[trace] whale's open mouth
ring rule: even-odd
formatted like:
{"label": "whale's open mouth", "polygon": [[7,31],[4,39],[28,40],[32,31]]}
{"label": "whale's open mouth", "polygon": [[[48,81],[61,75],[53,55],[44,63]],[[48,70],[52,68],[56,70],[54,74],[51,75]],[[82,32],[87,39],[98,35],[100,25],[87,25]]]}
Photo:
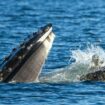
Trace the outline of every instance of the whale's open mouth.
{"label": "whale's open mouth", "polygon": [[2,62],[1,67],[0,78],[1,82],[9,82],[13,81],[18,82],[30,82],[37,81],[39,75],[41,71],[43,65],[50,49],[51,49],[55,34],[52,32],[52,25],[50,24],[47,25],[39,29],[38,32],[36,32],[29,36],[28,39],[23,42],[18,48],[14,48],[10,55],[6,57],[4,61]]}

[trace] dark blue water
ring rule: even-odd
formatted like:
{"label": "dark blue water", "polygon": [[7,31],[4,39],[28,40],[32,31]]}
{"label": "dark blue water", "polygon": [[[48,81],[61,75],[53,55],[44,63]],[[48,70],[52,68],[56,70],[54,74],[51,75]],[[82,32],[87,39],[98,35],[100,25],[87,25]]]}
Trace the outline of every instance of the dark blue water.
{"label": "dark blue water", "polygon": [[[105,0],[49,0],[0,0],[0,59],[9,54],[13,48],[17,46],[30,34],[35,31],[40,27],[50,22],[53,24],[53,29],[56,35],[56,37],[51,51],[45,65],[43,69],[43,73],[48,72],[56,68],[63,68],[67,66],[70,58],[70,51],[78,48],[82,49],[86,48],[88,43],[93,43],[91,44],[98,43],[104,50],[105,48]],[[48,105],[52,104],[59,105],[105,105],[105,83],[95,82],[91,82],[89,83],[69,83],[47,84],[43,84],[39,83],[37,84],[33,83],[15,84],[3,84],[5,83],[0,84],[0,105]]]}

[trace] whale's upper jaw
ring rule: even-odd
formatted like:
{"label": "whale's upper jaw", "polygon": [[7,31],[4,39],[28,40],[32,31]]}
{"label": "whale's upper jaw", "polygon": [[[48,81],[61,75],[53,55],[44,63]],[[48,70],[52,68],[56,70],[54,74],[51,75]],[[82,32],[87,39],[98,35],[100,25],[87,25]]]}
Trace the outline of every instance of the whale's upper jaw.
{"label": "whale's upper jaw", "polygon": [[[47,57],[48,53],[48,52],[50,49],[54,39],[54,34],[52,32],[52,24],[49,24],[39,29],[38,32],[33,33],[33,34],[26,39],[20,46],[14,49],[13,50],[8,57],[6,57],[4,61],[3,61],[1,65],[1,69],[0,78],[1,82],[8,82],[12,81],[21,82],[31,82],[36,80],[37,79],[41,69],[46,57]],[[46,44],[46,42],[49,45],[48,47]]]}

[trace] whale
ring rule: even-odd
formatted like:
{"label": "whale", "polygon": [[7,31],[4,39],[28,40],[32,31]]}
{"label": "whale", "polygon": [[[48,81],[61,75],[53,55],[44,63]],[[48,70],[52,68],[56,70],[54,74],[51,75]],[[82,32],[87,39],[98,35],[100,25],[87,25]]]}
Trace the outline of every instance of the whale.
{"label": "whale", "polygon": [[53,43],[55,36],[52,29],[52,24],[50,23],[38,29],[38,31],[33,33],[26,38],[18,47],[13,49],[9,55],[5,57],[0,66],[0,82],[34,82],[38,81],[38,78],[42,70],[42,68],[48,55]]}
{"label": "whale", "polygon": [[100,67],[102,68],[97,69],[94,71],[81,76],[80,79],[80,81],[94,81],[105,82],[105,67]]}

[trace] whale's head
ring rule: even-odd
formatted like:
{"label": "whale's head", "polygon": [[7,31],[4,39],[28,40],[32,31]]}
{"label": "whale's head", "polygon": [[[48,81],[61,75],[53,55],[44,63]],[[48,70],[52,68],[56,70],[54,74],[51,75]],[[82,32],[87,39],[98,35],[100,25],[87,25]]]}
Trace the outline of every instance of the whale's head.
{"label": "whale's head", "polygon": [[18,47],[14,49],[13,50],[9,56],[4,60],[1,66],[2,72],[1,70],[0,77],[1,81],[4,82],[9,82],[13,81],[20,82],[30,82],[37,81],[38,79],[38,77],[42,69],[43,65],[44,64],[47,57],[52,46],[55,35],[54,34],[52,31],[52,26],[53,25],[49,24],[45,26],[40,28],[37,32],[34,33],[30,36]]}

